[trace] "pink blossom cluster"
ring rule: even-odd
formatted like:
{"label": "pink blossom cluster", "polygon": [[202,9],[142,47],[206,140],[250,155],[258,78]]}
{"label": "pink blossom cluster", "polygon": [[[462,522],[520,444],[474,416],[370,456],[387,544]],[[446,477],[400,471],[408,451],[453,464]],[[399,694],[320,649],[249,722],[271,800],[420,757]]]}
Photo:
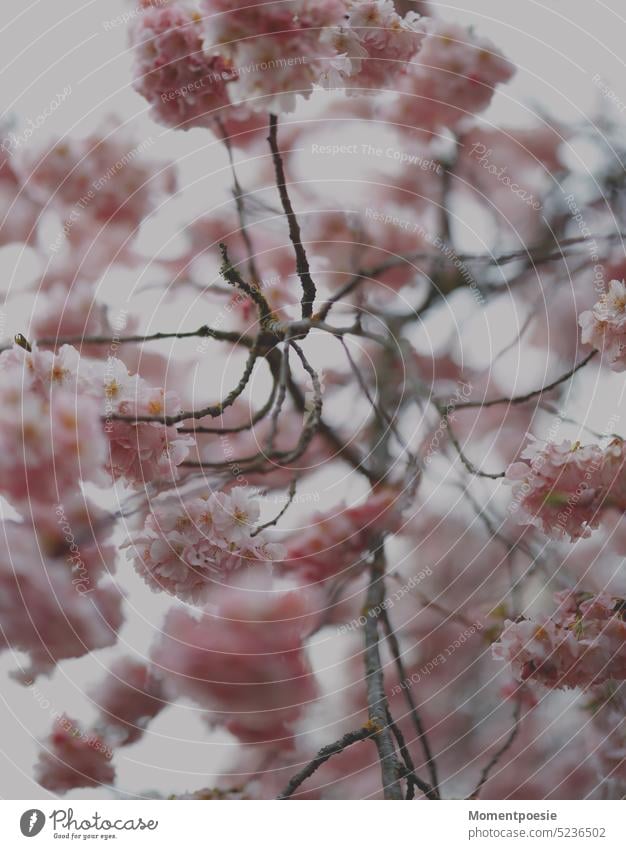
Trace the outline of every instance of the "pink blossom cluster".
{"label": "pink blossom cluster", "polygon": [[314,629],[319,619],[319,599],[316,593],[302,588],[288,591],[264,590],[246,577],[246,581],[238,586],[220,588],[213,610],[197,616],[176,608],[166,616],[162,635],[151,652],[154,665],[175,698],[189,698],[207,710],[211,723],[223,726],[242,742],[271,744],[274,749],[292,746],[294,725],[317,696],[317,686],[304,645],[304,640]]}
{"label": "pink blossom cluster", "polygon": [[395,84],[398,77],[406,71],[406,67],[420,48],[424,33],[420,16],[410,11],[403,17],[399,15],[392,0],[365,0],[349,3],[346,21],[341,26],[329,29],[325,34],[325,40],[336,51],[337,57],[330,62],[330,71],[326,74],[329,85],[345,85],[348,93],[361,93],[368,90],[382,90]]}
{"label": "pink blossom cluster", "polygon": [[532,441],[521,453],[522,460],[513,463],[506,469],[506,480],[512,487],[512,498],[508,511],[516,515],[520,524],[530,524],[539,528],[547,535],[560,540],[566,533],[571,540],[589,536],[592,530],[597,528],[604,510],[611,508],[622,511],[626,508],[626,441],[616,437],[604,448],[594,444],[585,446],[564,439],[561,443],[543,442],[531,437]]}
{"label": "pink blossom cluster", "polygon": [[606,594],[592,595],[567,591],[554,595],[558,607],[552,616],[539,623],[524,619],[515,622],[507,620],[501,637],[493,647],[494,657],[511,663],[516,676],[521,681],[536,680],[551,688],[565,688],[597,686],[610,679],[626,680],[626,658],[623,647],[626,643],[625,601]]}
{"label": "pink blossom cluster", "polygon": [[176,394],[151,386],[138,375],[130,375],[123,362],[112,357],[103,362],[80,358],[75,348],[64,344],[57,353],[36,348],[29,352],[16,345],[0,356],[3,400],[0,429],[0,442],[4,448],[2,461],[7,473],[2,482],[12,499],[58,502],[66,492],[76,490],[79,481],[106,482],[103,472],[105,468],[116,478],[135,486],[164,475],[173,476],[194,440],[159,422],[128,422],[115,419],[114,415],[158,417],[181,410]]}
{"label": "pink blossom cluster", "polygon": [[[548,246],[556,233],[573,252],[580,235],[572,203],[565,219],[549,188],[576,182],[563,147],[584,130],[550,124],[506,129],[476,120],[515,69],[496,47],[469,27],[430,18],[435,5],[404,0],[127,0],[130,42],[134,88],[155,120],[167,128],[195,131],[183,139],[156,132],[154,138],[195,150],[207,186],[200,217],[176,197],[175,169],[144,156],[153,140],[131,142],[112,120],[85,138],[53,138],[12,152],[0,144],[0,246],[21,241],[33,266],[7,295],[5,330],[34,338],[0,354],[0,492],[18,518],[4,520],[0,545],[0,652],[18,652],[14,677],[26,684],[68,660],[107,668],[86,690],[97,719],[84,730],[69,716],[60,716],[42,747],[34,775],[51,794],[113,783],[112,750],[139,743],[166,708],[201,717],[221,753],[197,784],[178,799],[272,798],[326,745],[369,722],[373,624],[378,628],[385,699],[421,778],[436,766],[443,790],[472,799],[472,787],[492,798],[558,798],[602,793],[625,797],[626,594],[619,566],[625,543],[626,443],[531,442],[505,473],[513,501],[503,516],[498,498],[482,502],[465,471],[502,469],[500,457],[517,457],[533,420],[533,404],[497,402],[513,395],[514,346],[533,357],[573,354],[582,334],[614,371],[626,371],[626,265],[614,243],[598,237],[598,264],[611,284],[597,303],[585,266],[566,268]],[[324,762],[296,791],[301,798],[375,798],[383,795],[377,746],[365,739]],[[165,315],[164,336],[207,336],[193,323],[173,335],[175,319],[205,322],[234,342],[176,338],[168,358],[155,346],[122,339],[98,293],[112,304],[126,285],[142,316]],[[231,265],[263,294],[282,332],[262,335],[244,392],[220,416],[198,416],[219,376],[235,387],[259,322],[258,304],[241,288],[226,285],[219,242],[226,242]],[[136,632],[120,588],[110,579],[121,551],[165,614],[148,650],[121,654],[118,641]],[[312,323],[300,322],[303,263],[267,139],[269,114],[290,112],[276,127],[286,181],[317,291]],[[544,555],[574,590],[558,594],[553,614],[531,620],[518,614],[541,585],[538,529],[555,540]],[[485,318],[487,343],[502,314],[520,333],[483,367],[478,319]],[[595,233],[611,232],[614,208],[583,192]],[[594,701],[558,698],[558,727],[542,685],[583,689]],[[375,552],[385,553],[379,605],[365,594]],[[313,368],[319,376],[325,412],[314,434],[309,428],[315,399]],[[464,248],[463,227],[476,222],[485,243],[479,254]],[[266,528],[252,485],[278,503]],[[450,414],[449,428],[422,401],[430,395]],[[123,334],[141,339],[146,323],[130,317]],[[332,356],[331,336],[350,344],[353,355]],[[105,343],[61,344],[86,335],[106,336]],[[328,501],[316,515],[306,505],[317,502],[326,482]],[[392,660],[392,626],[404,663]],[[333,503],[366,490],[356,506]],[[419,722],[406,707],[409,693],[419,705]],[[394,424],[378,447],[382,418]],[[129,540],[119,545],[120,526],[128,521]],[[182,156],[181,176],[198,164]],[[186,409],[201,432],[191,438]],[[250,156],[230,149],[259,144]],[[297,480],[297,497],[282,495]],[[210,168],[217,150],[224,167]],[[555,380],[550,398],[566,385]]]}
{"label": "pink blossom cluster", "polygon": [[417,14],[410,12],[403,17],[397,13],[392,0],[368,0],[359,3],[348,0],[289,0],[232,4],[223,0],[200,0],[200,11],[183,2],[147,8],[133,26],[132,39],[135,50],[135,87],[151,105],[156,119],[165,124],[178,127],[213,126],[216,118],[234,132],[239,121],[242,130],[255,129],[254,113],[294,111],[298,97],[308,98],[316,85],[347,87],[351,92],[383,88],[393,83],[419,49],[424,34]]}
{"label": "pink blossom cluster", "polygon": [[78,556],[50,545],[50,536],[38,536],[35,528],[28,522],[22,523],[5,521],[0,536],[0,619],[2,626],[0,649],[21,650],[29,655],[31,668],[22,672],[19,677],[23,678],[49,672],[61,660],[83,656],[92,651],[114,645],[123,619],[121,593],[114,584],[107,580],[96,583],[86,550],[90,542],[78,543]]}
{"label": "pink blossom cluster", "polygon": [[384,117],[402,127],[433,132],[445,127],[455,130],[470,117],[485,110],[491,101],[496,86],[509,81],[514,73],[514,67],[489,40],[481,37],[462,25],[429,19],[426,25],[426,34],[416,58],[408,69],[408,73],[400,80],[398,96],[394,103],[381,109]]}
{"label": "pink blossom cluster", "polygon": [[57,355],[35,349],[31,354],[16,346],[0,354],[0,488],[18,510],[25,511],[28,505],[57,503],[74,495],[81,480],[105,484],[106,441],[101,420],[101,407],[94,398],[76,395],[72,388],[78,363],[76,350],[66,347]]}
{"label": "pink blossom cluster", "polygon": [[522,460],[509,465],[506,471],[506,481],[512,485],[512,500],[508,510],[517,514],[519,524],[530,524],[540,528],[546,535],[561,539],[567,533],[572,540],[588,536],[593,528],[597,528],[599,523],[599,510],[606,494],[602,473],[605,455],[598,445],[583,446],[565,439],[561,443],[545,442],[533,439],[521,453]]}
{"label": "pink blossom cluster", "polygon": [[395,532],[401,527],[401,517],[398,502],[398,494],[390,490],[383,490],[371,496],[360,506],[349,508],[342,508],[329,513],[318,513],[313,516],[309,527],[295,535],[293,541],[288,546],[283,568],[286,573],[296,575],[308,582],[321,582],[338,577],[356,577],[362,573],[365,560],[370,554],[369,548],[377,536]]}
{"label": "pink blossom cluster", "polygon": [[584,344],[588,344],[600,352],[607,362],[612,371],[619,372],[626,370],[626,282],[614,279],[609,282],[608,291],[595,304],[591,310],[584,311],[579,318],[579,322],[581,329],[581,340]]}
{"label": "pink blossom cluster", "polygon": [[134,88],[150,103],[155,119],[167,126],[186,128],[201,126],[210,127],[222,108],[229,104],[227,85],[235,76],[228,63],[218,55],[207,56],[204,52],[200,15],[183,3],[172,3],[166,6],[149,6],[135,22],[131,31],[131,38],[134,48]]}
{"label": "pink blossom cluster", "polygon": [[236,487],[228,491],[214,492],[186,499],[167,497],[155,504],[146,519],[143,529],[127,543],[127,555],[141,576],[154,591],[165,591],[183,600],[199,603],[206,600],[210,590],[220,583],[227,581],[242,568],[263,566],[282,558],[284,548],[270,540],[266,531],[255,532],[255,528],[259,515],[259,505],[244,487]]}
{"label": "pink blossom cluster", "polygon": [[[180,402],[176,393],[153,387],[139,375],[131,375],[123,362],[111,356],[104,362],[88,361],[81,380],[81,389],[98,397],[101,402],[105,418],[105,430],[109,445],[107,468],[115,479],[121,479],[134,486],[162,477],[171,478],[177,476],[176,468],[187,456],[189,449],[194,443],[193,438],[179,433],[175,427],[166,425],[158,421],[159,417],[180,413]],[[113,416],[137,417],[148,416],[158,419],[152,422],[136,422],[119,420]]]}
{"label": "pink blossom cluster", "polygon": [[168,705],[160,678],[149,664],[130,656],[123,656],[118,658],[110,665],[105,676],[89,693],[100,714],[100,724],[103,728],[102,735],[117,746],[131,744],[140,739],[148,722],[158,715]]}
{"label": "pink blossom cluster", "polygon": [[200,6],[205,16],[205,52],[215,50],[228,57],[234,68],[236,77],[233,83],[233,97],[258,111],[289,112],[294,110],[298,96],[308,98],[328,66],[328,55],[334,52],[321,42],[324,29],[340,25],[346,16],[347,6],[346,0],[288,0],[284,2],[239,2],[234,4],[228,0],[201,0]]}
{"label": "pink blossom cluster", "polygon": [[22,185],[28,194],[58,210],[63,217],[67,234],[82,230],[86,221],[106,225],[119,225],[135,230],[164,195],[172,193],[175,188],[174,171],[168,166],[156,166],[142,157],[142,153],[149,143],[137,144],[112,121],[83,138],[65,137],[50,141],[46,139],[34,147],[25,149],[16,156],[16,166]]}
{"label": "pink blossom cluster", "polygon": [[50,735],[42,742],[38,760],[35,769],[35,778],[41,786],[55,793],[65,793],[76,788],[110,785],[115,779],[115,770],[111,762],[111,751],[99,736],[83,732],[77,722],[65,715],[57,719]]}

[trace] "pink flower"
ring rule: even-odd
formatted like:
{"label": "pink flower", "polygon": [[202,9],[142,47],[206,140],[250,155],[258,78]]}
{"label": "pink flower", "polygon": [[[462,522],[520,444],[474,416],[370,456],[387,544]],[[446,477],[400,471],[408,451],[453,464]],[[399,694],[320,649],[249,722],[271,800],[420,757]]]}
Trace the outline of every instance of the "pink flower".
{"label": "pink flower", "polygon": [[128,556],[139,573],[153,590],[167,592],[183,600],[198,602],[205,600],[211,587],[230,579],[234,573],[249,566],[259,566],[282,557],[282,547],[272,543],[265,532],[253,535],[259,512],[258,505],[243,488],[234,488],[227,493],[223,491],[181,501],[170,497],[158,502],[146,519],[143,530],[126,544]]}
{"label": "pink flower", "polygon": [[107,467],[115,479],[122,479],[134,487],[161,477],[172,479],[177,475],[177,467],[186,458],[189,449],[194,443],[193,438],[179,433],[175,427],[165,425],[159,422],[135,422],[115,419],[114,415],[159,417],[180,412],[180,403],[176,394],[152,387],[140,376],[130,374],[122,361],[110,356],[105,363],[86,360],[81,373],[81,389],[100,400],[102,413],[106,420],[104,428],[109,444]]}
{"label": "pink flower", "polygon": [[63,345],[57,353],[40,349],[34,344],[30,352],[17,344],[0,354],[0,371],[3,376],[3,382],[7,384],[14,382],[20,384],[25,389],[32,390],[44,398],[49,398],[51,390],[55,388],[75,389],[77,384],[79,357],[78,351],[70,345]]}
{"label": "pink flower", "polygon": [[[0,371],[4,376],[4,385],[0,389],[4,402],[0,411],[0,445],[5,444],[4,461],[8,469],[17,464],[14,475],[5,479],[8,490],[15,498],[32,497],[58,501],[65,488],[75,489],[79,481],[105,482],[101,475],[105,468],[117,479],[122,479],[134,486],[163,477],[173,478],[195,440],[160,422],[128,422],[115,419],[113,415],[157,417],[179,412],[180,404],[175,394],[151,386],[138,375],[130,375],[123,362],[113,357],[103,362],[81,358],[75,349],[65,344],[57,354],[35,348],[28,353],[17,345],[0,356]],[[34,490],[28,490],[28,480],[37,483]]]}
{"label": "pink flower", "polygon": [[243,742],[269,743],[276,748],[291,746],[294,724],[318,694],[303,643],[319,619],[317,594],[303,589],[286,592],[264,592],[257,588],[223,588],[218,593],[214,614],[206,612],[199,618],[179,609],[171,611],[166,618],[162,636],[152,651],[153,661],[177,697],[188,697],[209,711],[212,723],[224,726]]}
{"label": "pink flower", "polygon": [[116,771],[110,762],[111,752],[102,739],[96,735],[83,732],[77,722],[64,714],[56,720],[53,731],[43,743],[35,769],[35,778],[41,786],[54,793],[64,793],[75,788],[94,787],[113,783]]}
{"label": "pink flower", "polygon": [[[101,127],[84,138],[62,138],[44,143],[19,153],[16,157],[16,167],[25,190],[42,203],[56,208],[63,215],[66,235],[71,236],[73,231],[89,222],[123,226],[128,239],[128,228],[137,229],[144,218],[152,211],[161,197],[174,191],[175,187],[174,173],[170,166],[160,168],[144,157],[141,143],[130,137],[113,122]],[[89,226],[89,238],[93,243],[93,226]]]}
{"label": "pink flower", "polygon": [[454,129],[469,116],[484,111],[491,101],[496,85],[508,82],[514,74],[514,67],[488,39],[480,38],[470,30],[460,25],[431,19],[426,26],[426,34],[416,59],[400,82],[399,95],[395,102],[383,110],[386,117],[402,126],[408,126],[431,132],[443,127]]}
{"label": "pink flower", "polygon": [[344,82],[349,92],[353,89],[358,93],[365,88],[377,90],[392,86],[399,75],[405,72],[407,65],[420,48],[424,33],[420,26],[420,16],[410,12],[403,18],[397,12],[392,0],[365,0],[365,2],[351,4],[345,25],[328,31],[325,38],[338,55],[338,60],[331,64],[339,73],[329,77],[329,83],[336,86],[338,78]]}
{"label": "pink flower", "polygon": [[510,662],[519,681],[536,680],[551,688],[564,688],[596,686],[610,679],[626,680],[626,656],[624,652],[626,642],[625,601],[602,594],[594,597],[584,593],[565,592],[554,595],[559,606],[552,617],[538,624],[529,620],[514,622],[507,619],[502,637],[493,647],[493,656]]}
{"label": "pink flower", "polygon": [[[80,657],[94,650],[114,645],[122,622],[122,597],[119,590],[110,582],[97,583],[81,573],[82,551],[80,539],[76,536],[79,560],[65,552],[58,552],[56,557],[42,552],[33,526],[29,523],[4,522],[0,539],[0,620],[2,624],[0,647],[27,652],[31,660],[31,676],[50,671],[56,663],[68,658]],[[21,677],[28,677],[26,670]]]}
{"label": "pink flower", "polygon": [[226,85],[237,76],[231,65],[217,54],[206,55],[204,50],[201,17],[181,3],[171,3],[164,8],[148,7],[134,23],[131,32],[135,60],[134,73],[134,88],[150,103],[155,119],[166,126],[188,129],[192,127],[211,127],[220,110],[229,103]]}
{"label": "pink flower", "polygon": [[217,532],[231,543],[244,544],[250,540],[250,534],[259,517],[260,512],[258,501],[252,500],[244,488],[236,487],[228,493],[221,492],[214,495],[213,518],[214,526]]}
{"label": "pink flower", "polygon": [[400,514],[397,502],[398,495],[391,491],[384,491],[370,497],[363,505],[327,514],[319,513],[313,516],[311,526],[297,535],[288,547],[285,561],[282,565],[286,573],[293,573],[310,582],[323,581],[340,576],[358,576],[364,570],[364,559],[369,555],[369,546],[376,535],[398,530],[400,526]]}
{"label": "pink flower", "polygon": [[270,112],[292,112],[299,96],[308,99],[314,87],[329,69],[335,54],[332,45],[322,43],[324,28],[337,26],[344,20],[347,4],[341,0],[290,0],[286,2],[233,3],[228,0],[202,0],[201,7],[205,14],[205,52],[211,53],[216,51],[228,57],[237,72],[232,84],[232,97],[257,111]]}
{"label": "pink flower", "polygon": [[615,438],[611,442],[604,451],[602,471],[602,480],[606,495],[606,506],[616,508],[621,511],[626,511],[626,444],[623,440]]}
{"label": "pink flower", "polygon": [[91,698],[100,711],[102,725],[106,730],[103,734],[107,739],[113,734],[117,745],[127,745],[135,742],[142,736],[145,726],[167,706],[161,680],[148,665],[139,660],[124,656],[114,661],[108,669],[106,677],[93,688],[90,693]]}
{"label": "pink flower", "polygon": [[601,353],[608,362],[610,369],[616,372],[623,372],[626,368],[626,285],[625,281],[611,280],[609,284],[609,289],[591,309],[582,313],[579,318],[579,324],[581,328],[581,341],[585,344],[589,344]]}
{"label": "pink flower", "polygon": [[512,485],[512,500],[509,510],[517,512],[519,524],[530,524],[542,529],[544,533],[555,538],[561,538],[567,533],[572,540],[589,535],[592,528],[597,528],[599,521],[599,510],[604,494],[602,478],[603,452],[598,446],[592,445],[585,446],[565,440],[558,444],[533,440],[522,453],[523,462],[516,462],[510,465],[506,472],[506,481]]}
{"label": "pink flower", "polygon": [[82,482],[105,483],[103,475],[106,456],[106,441],[102,428],[100,407],[94,399],[73,393],[70,388],[74,364],[65,369],[64,358],[36,351],[23,357],[13,349],[0,357],[0,489],[14,500],[15,506],[23,509],[27,502],[56,503],[75,494]]}

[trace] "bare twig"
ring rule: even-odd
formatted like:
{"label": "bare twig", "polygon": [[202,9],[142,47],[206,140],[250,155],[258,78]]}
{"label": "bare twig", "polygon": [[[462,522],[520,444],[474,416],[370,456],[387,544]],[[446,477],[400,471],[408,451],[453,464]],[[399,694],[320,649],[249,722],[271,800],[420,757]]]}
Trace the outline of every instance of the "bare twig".
{"label": "bare twig", "polygon": [[369,726],[365,726],[357,731],[345,734],[340,740],[335,742],[320,749],[314,759],[310,762],[296,775],[290,780],[285,788],[277,798],[280,800],[288,799],[306,779],[313,775],[315,771],[333,756],[343,751],[347,748],[355,743],[372,737],[375,732],[374,728]]}
{"label": "bare twig", "polygon": [[370,574],[370,580],[367,593],[367,603],[368,613],[365,628],[365,662],[367,697],[369,720],[379,729],[374,738],[377,747],[381,770],[384,798],[389,799],[402,799],[402,792],[400,784],[401,773],[398,769],[398,765],[393,738],[388,722],[388,703],[384,685],[384,677],[379,647],[379,618],[384,598],[384,575],[385,567],[384,546],[381,540],[374,554]]}
{"label": "bare twig", "polygon": [[477,786],[469,797],[470,801],[478,798],[483,787],[487,781],[492,770],[498,763],[504,754],[507,752],[514,742],[519,732],[521,716],[522,704],[521,699],[519,699],[514,710],[514,723],[503,745],[495,752],[482,772]]}
{"label": "bare twig", "polygon": [[417,776],[412,758],[405,741],[404,735],[392,716],[388,708],[387,713],[387,720],[395,738],[404,763],[398,763],[398,774],[407,779],[407,799],[414,799],[414,788],[417,787],[431,800],[437,800],[439,797],[430,784],[421,779]]}
{"label": "bare twig", "polygon": [[202,426],[179,428],[177,432],[196,434],[200,433],[209,434],[218,434],[239,433],[253,428],[257,424],[265,418],[273,406],[277,391],[278,383],[274,379],[271,392],[265,404],[256,412],[251,416],[250,421],[242,425],[227,427],[217,427],[213,428]]}
{"label": "bare twig", "polygon": [[477,408],[483,409],[502,404],[515,405],[524,403],[542,394],[550,391],[568,380],[594,358],[598,352],[595,350],[590,352],[587,356],[576,365],[558,378],[543,387],[522,395],[510,397],[504,397],[488,400],[480,400],[461,402],[455,405],[456,410],[462,409]]}
{"label": "bare twig", "polygon": [[[439,782],[435,758],[431,749],[425,728],[412,694],[408,687],[402,687],[410,712],[411,718],[415,727],[422,749],[424,753],[432,787],[437,798],[439,798]],[[408,675],[402,657],[397,637],[392,628],[388,613],[385,609],[382,614],[383,622],[401,681],[407,681]]]}
{"label": "bare twig", "polygon": [[449,421],[449,414],[445,407],[439,402],[432,399],[438,411],[447,425],[447,432],[450,440],[463,464],[470,474],[476,476],[494,480],[505,477],[505,472],[493,473],[484,472],[477,468],[467,457],[463,451],[459,441]]}
{"label": "bare twig", "polygon": [[231,285],[239,289],[249,296],[255,303],[259,310],[259,317],[261,326],[264,330],[268,330],[272,331],[275,323],[270,306],[257,285],[252,285],[243,280],[240,274],[230,262],[226,245],[220,242],[219,246],[223,261],[220,271],[225,280]]}
{"label": "bare twig", "polygon": [[286,503],[274,518],[259,526],[251,533],[251,537],[255,537],[263,530],[276,526],[279,521],[293,502],[295,497],[298,479],[297,475],[293,477],[290,483],[287,496]]}
{"label": "bare twig", "polygon": [[224,400],[216,404],[197,410],[184,411],[178,414],[157,416],[139,416],[112,414],[108,418],[132,423],[149,422],[158,422],[170,426],[189,419],[199,419],[208,416],[214,418],[222,414],[224,410],[231,406],[244,391],[248,383],[255,364],[259,356],[259,341],[258,338],[248,356],[242,377],[234,389],[228,394]]}
{"label": "bare twig", "polygon": [[302,286],[303,294],[301,301],[303,318],[310,318],[313,313],[313,307],[316,295],[316,287],[310,273],[310,269],[306,251],[302,243],[300,226],[293,208],[286,185],[286,178],[282,159],[278,145],[277,138],[278,119],[276,115],[272,114],[270,120],[268,140],[272,154],[276,177],[277,186],[283,210],[288,222],[289,235],[296,257],[296,270]]}
{"label": "bare twig", "polygon": [[259,285],[261,281],[255,261],[255,253],[251,238],[247,228],[245,204],[244,203],[244,194],[237,174],[231,141],[228,133],[221,119],[218,116],[215,120],[220,132],[228,156],[233,183],[233,194],[239,219],[241,236],[248,252],[247,262],[250,275],[254,284]]}
{"label": "bare twig", "polygon": [[205,325],[194,331],[170,332],[161,332],[145,335],[113,336],[102,335],[94,336],[76,336],[38,339],[36,344],[48,346],[65,344],[72,345],[103,345],[139,343],[169,339],[179,339],[199,337],[240,344],[248,348],[252,347],[255,342],[252,338],[236,332],[221,331],[215,330]]}

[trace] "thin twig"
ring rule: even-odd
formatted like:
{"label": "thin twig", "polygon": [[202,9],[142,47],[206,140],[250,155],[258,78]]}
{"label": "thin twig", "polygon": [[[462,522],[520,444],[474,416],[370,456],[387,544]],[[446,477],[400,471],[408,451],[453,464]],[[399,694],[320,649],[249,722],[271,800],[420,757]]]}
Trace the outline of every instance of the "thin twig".
{"label": "thin twig", "polygon": [[442,417],[442,420],[446,422],[448,436],[464,466],[472,475],[494,480],[505,477],[506,472],[492,473],[484,472],[476,467],[467,457],[463,451],[459,441],[449,421],[449,414],[444,406],[439,402],[433,399],[435,406]]}
{"label": "thin twig", "polygon": [[180,332],[161,332],[145,335],[113,336],[76,336],[49,338],[36,339],[37,345],[56,346],[64,344],[73,345],[115,345],[135,343],[142,343],[167,339],[179,339],[199,337],[240,344],[248,348],[252,347],[255,341],[251,338],[236,332],[221,331],[215,330],[205,325],[194,331]]}
{"label": "thin twig", "polygon": [[494,754],[482,772],[477,786],[469,797],[470,801],[477,799],[483,787],[487,781],[492,770],[498,763],[501,758],[513,744],[519,732],[522,706],[521,699],[517,703],[514,712],[514,723],[504,743]]}
{"label": "thin twig", "polygon": [[343,751],[347,748],[355,743],[372,737],[375,733],[375,729],[371,727],[365,726],[357,731],[345,734],[340,740],[321,748],[313,760],[306,765],[301,771],[290,780],[283,791],[277,798],[280,800],[288,799],[306,779],[313,775],[315,771],[333,756]]}
{"label": "thin twig", "polygon": [[293,502],[296,492],[298,477],[296,474],[290,482],[286,503],[274,518],[259,526],[251,533],[251,537],[255,537],[263,530],[276,526],[279,521]]}
{"label": "thin twig", "polygon": [[414,764],[403,734],[388,709],[387,712],[387,718],[388,724],[392,731],[398,745],[404,764],[398,763],[398,773],[407,780],[408,784],[407,789],[407,799],[414,799],[414,787],[418,787],[430,800],[437,800],[439,797],[431,785],[419,778],[416,773]]}
{"label": "thin twig", "polygon": [[170,426],[189,419],[199,419],[207,416],[215,418],[223,413],[225,409],[231,406],[244,391],[248,383],[255,364],[259,356],[259,340],[257,339],[248,356],[242,377],[236,386],[220,403],[208,406],[199,410],[183,411],[179,414],[156,416],[139,416],[112,414],[107,417],[112,420],[126,421],[131,423],[150,422],[157,422]]}
{"label": "thin twig", "polygon": [[[439,783],[436,762],[430,746],[427,734],[417,706],[409,687],[402,687],[420,743],[425,756],[432,786],[437,798],[439,798]],[[387,610],[382,613],[383,622],[401,681],[405,681],[409,678],[403,662],[397,637],[393,630]]]}
{"label": "thin twig", "polygon": [[543,387],[522,395],[510,397],[504,397],[488,400],[480,400],[461,402],[455,405],[456,410],[462,409],[477,408],[483,409],[502,404],[515,405],[524,403],[542,394],[550,391],[568,380],[594,358],[598,352],[595,350],[589,353],[585,358],[572,368],[558,378]]}
{"label": "thin twig", "polygon": [[310,273],[310,269],[306,251],[302,243],[300,226],[293,208],[286,185],[286,178],[282,159],[278,145],[277,138],[278,119],[276,115],[271,114],[270,119],[268,140],[272,154],[276,177],[277,186],[283,210],[288,222],[289,235],[296,257],[296,270],[302,286],[303,294],[301,301],[303,318],[310,318],[313,313],[313,307],[316,295],[316,287]]}
{"label": "thin twig", "polygon": [[226,281],[231,285],[239,289],[249,296],[256,304],[259,310],[259,316],[261,327],[265,330],[273,330],[275,323],[270,306],[257,285],[252,285],[243,280],[240,274],[231,263],[228,255],[227,246],[223,243],[219,243],[220,252],[223,260],[220,272]]}
{"label": "thin twig", "polygon": [[384,798],[389,799],[402,799],[402,792],[393,736],[388,724],[388,703],[384,683],[384,677],[379,646],[379,618],[384,600],[384,575],[385,567],[384,546],[381,540],[374,553],[371,569],[366,603],[368,612],[365,628],[365,663],[367,698],[369,721],[380,729],[374,738],[377,747],[381,770]]}
{"label": "thin twig", "polygon": [[250,430],[257,424],[265,418],[273,406],[277,391],[278,383],[274,380],[272,385],[272,389],[269,397],[265,404],[251,417],[249,422],[238,426],[212,428],[203,426],[190,427],[177,429],[179,433],[204,434],[221,434],[238,433]]}
{"label": "thin twig", "polygon": [[410,450],[399,432],[395,423],[392,418],[381,405],[376,402],[372,396],[370,391],[343,337],[338,337],[343,348],[352,371],[356,378],[359,386],[380,422],[384,428],[388,428],[395,437],[403,451],[406,453],[410,462],[415,463],[416,459]]}
{"label": "thin twig", "polygon": [[248,252],[248,256],[247,261],[249,272],[253,281],[256,285],[260,285],[261,279],[255,261],[255,254],[252,240],[247,228],[246,215],[244,200],[244,194],[237,174],[231,141],[228,133],[221,119],[217,116],[216,120],[228,156],[233,183],[233,194],[239,219],[241,236]]}

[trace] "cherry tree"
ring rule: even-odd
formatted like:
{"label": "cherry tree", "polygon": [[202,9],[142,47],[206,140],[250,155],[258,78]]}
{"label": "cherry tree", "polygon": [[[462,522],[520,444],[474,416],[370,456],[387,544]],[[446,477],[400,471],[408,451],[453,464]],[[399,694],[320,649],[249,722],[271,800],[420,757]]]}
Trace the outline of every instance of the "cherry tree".
{"label": "cherry tree", "polygon": [[[32,689],[72,659],[91,664],[96,679],[86,692],[92,720],[75,720],[70,695],[41,743],[34,778],[53,795],[90,787],[105,795],[126,791],[121,772],[130,746],[148,745],[158,762],[159,724],[174,709],[200,718],[208,739],[228,740],[227,753],[176,798],[438,799],[449,798],[623,798],[626,793],[626,587],[622,565],[626,547],[626,447],[618,428],[626,338],[622,135],[611,120],[565,125],[538,112],[523,128],[497,125],[488,110],[515,77],[515,67],[491,39],[420,4],[377,0],[143,0],[126,23],[136,103],[159,133],[189,143],[222,188],[194,213],[182,161],[159,161],[120,119],[106,118],[91,135],[38,139],[20,149],[2,148],[0,244],[24,244],[42,259],[38,278],[4,302],[14,338],[0,353],[0,490],[5,508],[0,566],[0,648],[14,653],[14,678]],[[162,602],[147,651],[134,651],[129,629],[151,593]],[[603,151],[596,171],[582,176],[570,153],[580,140]],[[182,211],[172,239],[149,237],[151,226],[175,202]],[[116,313],[108,295],[115,282],[126,292],[125,307]],[[28,318],[10,318],[27,295]]]}

